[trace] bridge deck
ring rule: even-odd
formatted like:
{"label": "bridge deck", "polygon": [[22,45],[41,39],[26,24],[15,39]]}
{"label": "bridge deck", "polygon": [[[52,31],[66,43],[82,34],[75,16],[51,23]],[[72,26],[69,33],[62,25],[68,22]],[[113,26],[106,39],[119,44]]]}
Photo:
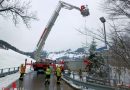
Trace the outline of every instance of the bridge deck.
{"label": "bridge deck", "polygon": [[[47,86],[44,85],[45,77],[43,74],[40,74],[37,76],[36,72],[32,72],[34,73],[30,73],[26,75],[25,76],[23,81],[18,80],[17,82],[16,80],[16,84],[17,88],[20,88],[17,90],[75,90],[63,81],[62,80],[60,85],[57,85],[56,81],[56,77],[53,75],[51,76],[50,85],[45,85]],[[10,89],[12,86],[9,86]]]}

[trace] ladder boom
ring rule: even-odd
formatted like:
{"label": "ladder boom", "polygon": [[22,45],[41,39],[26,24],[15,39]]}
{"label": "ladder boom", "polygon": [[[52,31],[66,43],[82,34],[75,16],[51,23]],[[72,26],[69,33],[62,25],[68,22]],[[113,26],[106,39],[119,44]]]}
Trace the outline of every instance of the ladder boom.
{"label": "ladder boom", "polygon": [[[41,36],[39,42],[38,40],[38,44],[37,44],[35,53],[34,57],[36,61],[39,61],[40,60],[40,56],[43,46],[44,48],[45,42],[55,22],[57,18],[62,7],[64,7],[69,10],[74,9],[79,10],[80,12],[80,8],[64,2],[63,1],[59,1],[59,2],[56,8],[49,21],[44,30],[44,31]],[[90,15],[89,14],[89,11],[88,14],[86,16]]]}

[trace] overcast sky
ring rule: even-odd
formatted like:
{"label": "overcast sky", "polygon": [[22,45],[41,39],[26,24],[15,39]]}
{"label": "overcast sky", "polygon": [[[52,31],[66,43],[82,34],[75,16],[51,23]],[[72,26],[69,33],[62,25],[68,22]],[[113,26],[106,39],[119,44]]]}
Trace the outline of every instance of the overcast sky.
{"label": "overcast sky", "polygon": [[[82,17],[82,16],[79,11],[75,10],[72,10],[62,9],[56,21],[54,26],[53,26],[51,31],[48,37],[44,47],[44,50],[51,51],[65,50],[70,48],[73,49],[73,50],[83,46],[83,44],[81,44],[86,42],[86,38],[88,43],[91,42],[92,39],[90,37],[86,37],[80,34],[77,30],[76,32],[76,28],[81,28],[81,29],[85,27],[85,21],[86,23],[86,27],[94,30],[95,29],[102,27],[102,25],[99,19],[99,17],[104,16],[103,12],[100,9],[100,4],[102,0],[62,0],[64,1],[71,4],[79,7],[84,4],[87,4],[90,11],[90,16],[86,17]],[[48,21],[57,5],[59,0],[32,0],[31,6],[32,4],[31,10],[37,12],[38,21],[32,21],[30,30],[29,28],[28,30],[23,23],[19,24],[16,28],[13,23],[10,20],[0,17],[0,39],[8,42],[16,47],[21,50],[26,51],[31,51],[35,50],[36,46],[37,43]]]}

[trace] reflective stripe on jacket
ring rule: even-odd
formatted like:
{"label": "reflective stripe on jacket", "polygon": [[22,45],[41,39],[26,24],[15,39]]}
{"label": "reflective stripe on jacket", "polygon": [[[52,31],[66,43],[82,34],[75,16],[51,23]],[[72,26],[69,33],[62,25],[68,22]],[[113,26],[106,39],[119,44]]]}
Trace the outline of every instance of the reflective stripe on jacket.
{"label": "reflective stripe on jacket", "polygon": [[52,69],[48,68],[46,70],[46,75],[50,75],[51,74],[51,70]]}

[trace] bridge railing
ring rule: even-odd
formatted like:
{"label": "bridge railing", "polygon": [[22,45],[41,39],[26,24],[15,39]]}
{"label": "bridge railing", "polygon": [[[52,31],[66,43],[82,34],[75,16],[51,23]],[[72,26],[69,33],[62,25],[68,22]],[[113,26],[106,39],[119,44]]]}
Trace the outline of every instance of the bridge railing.
{"label": "bridge railing", "polygon": [[[108,85],[104,85],[93,82],[87,81],[88,82],[78,80],[77,77],[74,76],[72,77],[67,74],[63,74],[64,79],[66,79],[66,80],[71,82],[71,85],[73,82],[73,84],[78,86],[82,88],[80,89],[87,88],[94,90],[115,90],[115,88]],[[96,80],[90,79],[94,81]]]}
{"label": "bridge railing", "polygon": [[[102,80],[97,78],[93,78],[88,76],[82,76],[83,80],[81,81],[86,82],[97,83],[98,84],[111,86],[110,81],[108,79],[104,79]],[[80,80],[79,77],[80,76],[76,73],[72,72],[70,75],[66,74],[67,75],[73,78],[74,79]]]}
{"label": "bridge railing", "polygon": [[129,89],[125,87],[121,88],[116,87],[111,85],[109,81],[110,80],[102,80],[94,78],[89,77],[87,76],[82,79],[84,80],[80,80],[78,74],[77,73],[73,73],[67,74],[69,73],[65,73],[63,74],[64,80],[65,78],[68,82],[69,81],[74,84],[78,86],[80,86],[84,88],[90,88],[96,90],[129,90]]}
{"label": "bridge railing", "polygon": [[13,74],[19,71],[19,67],[12,67],[10,68],[6,68],[0,69],[0,78],[5,76],[8,75]]}

